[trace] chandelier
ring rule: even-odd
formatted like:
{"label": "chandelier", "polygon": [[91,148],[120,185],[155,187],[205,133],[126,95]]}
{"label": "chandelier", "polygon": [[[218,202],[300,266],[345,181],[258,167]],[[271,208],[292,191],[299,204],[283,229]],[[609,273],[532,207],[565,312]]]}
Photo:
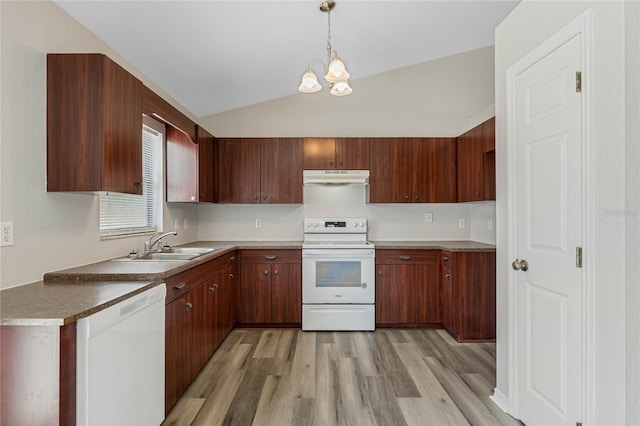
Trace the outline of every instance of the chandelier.
{"label": "chandelier", "polygon": [[327,60],[326,64],[319,59],[314,59],[309,62],[299,87],[299,91],[305,93],[314,93],[320,91],[322,87],[319,83],[316,75],[311,68],[311,64],[315,62],[322,64],[325,72],[324,78],[328,84],[330,90],[330,94],[336,96],[346,96],[353,92],[348,81],[350,74],[348,73],[344,64],[333,49],[331,43],[331,21],[330,17],[331,11],[335,6],[335,1],[323,1],[320,6],[320,11],[327,13],[328,19],[327,54]]}

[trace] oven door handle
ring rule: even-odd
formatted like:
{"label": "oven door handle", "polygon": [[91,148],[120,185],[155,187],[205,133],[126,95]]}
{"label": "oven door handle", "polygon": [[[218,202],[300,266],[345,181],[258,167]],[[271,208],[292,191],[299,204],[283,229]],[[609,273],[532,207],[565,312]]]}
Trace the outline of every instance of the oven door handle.
{"label": "oven door handle", "polygon": [[352,258],[357,257],[374,257],[374,249],[302,249],[302,257],[329,258],[339,256],[343,256]]}

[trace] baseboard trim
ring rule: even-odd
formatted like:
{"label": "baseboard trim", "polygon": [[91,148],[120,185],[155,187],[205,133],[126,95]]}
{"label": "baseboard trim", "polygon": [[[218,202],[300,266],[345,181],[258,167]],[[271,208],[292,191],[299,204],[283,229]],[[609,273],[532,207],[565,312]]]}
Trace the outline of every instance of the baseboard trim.
{"label": "baseboard trim", "polygon": [[509,398],[504,395],[501,391],[496,388],[494,388],[494,393],[490,398],[496,405],[506,413],[511,415],[509,408],[510,407],[510,403]]}

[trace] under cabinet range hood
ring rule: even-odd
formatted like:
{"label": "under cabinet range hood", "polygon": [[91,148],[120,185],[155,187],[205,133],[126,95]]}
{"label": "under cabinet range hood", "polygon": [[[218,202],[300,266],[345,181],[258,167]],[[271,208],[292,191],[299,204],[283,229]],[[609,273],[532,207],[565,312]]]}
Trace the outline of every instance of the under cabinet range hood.
{"label": "under cabinet range hood", "polygon": [[348,185],[352,184],[367,185],[369,182],[369,170],[303,170],[303,184],[306,185],[314,184],[321,185]]}

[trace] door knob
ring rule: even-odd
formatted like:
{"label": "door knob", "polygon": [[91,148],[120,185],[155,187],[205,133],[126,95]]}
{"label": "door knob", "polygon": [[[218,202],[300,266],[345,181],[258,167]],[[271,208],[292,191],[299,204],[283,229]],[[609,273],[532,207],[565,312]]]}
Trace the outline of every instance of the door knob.
{"label": "door knob", "polygon": [[527,261],[523,259],[524,260],[519,260],[517,259],[512,262],[512,268],[517,271],[519,270],[526,271],[528,270],[528,266],[529,266]]}

